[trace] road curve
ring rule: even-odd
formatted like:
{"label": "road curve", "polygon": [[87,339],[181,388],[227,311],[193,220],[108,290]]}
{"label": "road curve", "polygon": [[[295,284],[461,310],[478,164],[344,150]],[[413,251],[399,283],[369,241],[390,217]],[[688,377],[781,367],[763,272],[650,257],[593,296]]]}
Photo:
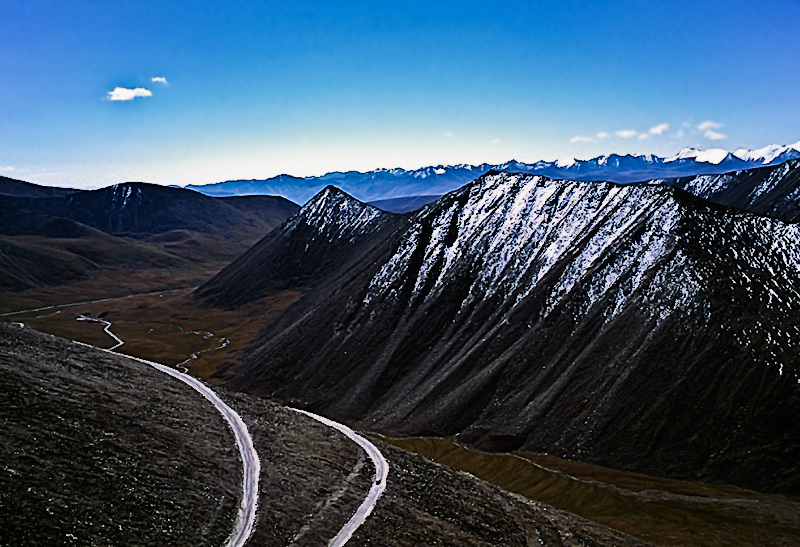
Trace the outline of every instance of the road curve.
{"label": "road curve", "polygon": [[115,340],[116,345],[108,349],[112,351],[124,345],[124,341],[121,339],[110,330],[112,323],[108,321],[101,319],[92,317],[90,316],[82,315],[77,318],[78,321],[84,321],[95,322],[100,323],[104,325],[104,330],[109,336]]}
{"label": "road curve", "polygon": [[[260,473],[260,461],[247,427],[239,415],[219,398],[210,388],[197,379],[167,366],[158,363],[104,349],[100,350],[114,355],[135,360],[153,367],[187,384],[201,394],[213,404],[229,424],[233,431],[243,464],[242,496],[237,517],[233,531],[226,542],[225,547],[240,547],[244,546],[252,531],[256,515],[258,495],[258,485]],[[80,342],[75,342],[82,345],[93,347]]]}
{"label": "road curve", "polygon": [[376,446],[363,437],[357,434],[347,426],[318,415],[299,409],[292,409],[331,427],[337,429],[364,449],[374,464],[376,471],[375,478],[368,494],[353,516],[329,543],[329,547],[339,547],[344,545],[351,537],[355,531],[367,518],[373,510],[378,499],[385,490],[389,467],[388,463]]}

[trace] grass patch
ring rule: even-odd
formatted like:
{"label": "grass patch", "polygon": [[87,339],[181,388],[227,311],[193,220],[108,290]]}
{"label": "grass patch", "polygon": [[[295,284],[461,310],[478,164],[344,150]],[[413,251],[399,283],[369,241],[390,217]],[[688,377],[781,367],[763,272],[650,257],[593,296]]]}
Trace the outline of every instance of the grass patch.
{"label": "grass patch", "polygon": [[558,459],[551,456],[525,453],[499,454],[480,452],[445,439],[427,438],[396,439],[380,437],[383,441],[416,453],[453,468],[459,469],[503,488],[571,512],[618,530],[659,544],[672,545],[724,546],[735,545],[800,545],[800,500],[777,495],[762,494],[726,485],[714,485],[659,478]]}

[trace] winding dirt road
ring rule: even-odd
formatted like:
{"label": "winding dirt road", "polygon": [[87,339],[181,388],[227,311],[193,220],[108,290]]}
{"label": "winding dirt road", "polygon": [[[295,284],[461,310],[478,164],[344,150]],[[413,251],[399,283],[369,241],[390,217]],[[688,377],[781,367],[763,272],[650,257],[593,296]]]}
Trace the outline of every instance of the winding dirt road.
{"label": "winding dirt road", "polygon": [[339,532],[329,543],[329,547],[339,547],[345,544],[359,526],[363,523],[373,510],[378,499],[385,490],[389,467],[388,463],[376,446],[346,426],[323,417],[300,409],[292,409],[341,432],[364,449],[374,464],[376,471],[375,478],[367,496],[352,517]]}
{"label": "winding dirt road", "polygon": [[[125,343],[111,331],[111,323],[105,320],[82,315],[78,320],[99,322],[105,325],[104,331],[118,343],[113,348],[101,350],[115,355],[135,360],[155,368],[185,383],[200,393],[215,406],[232,428],[243,464],[242,497],[234,529],[225,547],[243,547],[252,532],[256,515],[258,495],[258,485],[261,465],[251,437],[241,417],[218,397],[214,391],[199,380],[168,366],[112,351]],[[355,531],[372,512],[379,498],[385,490],[389,467],[388,463],[376,446],[344,425],[321,416],[299,409],[292,409],[341,432],[364,449],[372,461],[376,471],[373,483],[366,497],[355,513],[328,545],[332,547],[341,547],[350,539]],[[81,342],[75,342],[84,346],[95,347]]]}
{"label": "winding dirt road", "polygon": [[[232,428],[241,457],[243,465],[242,496],[240,501],[239,510],[233,531],[226,542],[225,547],[240,547],[244,546],[252,531],[256,515],[258,495],[258,487],[261,465],[251,437],[245,424],[239,415],[216,395],[213,390],[195,378],[164,365],[108,350],[101,350],[128,359],[132,359],[153,367],[185,383],[197,391],[213,404]],[[75,342],[88,347],[95,347],[81,342]]]}

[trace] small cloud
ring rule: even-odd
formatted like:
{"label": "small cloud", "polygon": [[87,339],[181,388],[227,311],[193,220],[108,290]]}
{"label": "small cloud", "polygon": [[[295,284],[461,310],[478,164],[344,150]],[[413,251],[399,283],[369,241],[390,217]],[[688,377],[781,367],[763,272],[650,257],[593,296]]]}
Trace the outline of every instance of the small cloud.
{"label": "small cloud", "polygon": [[159,83],[167,85],[168,83],[166,78],[164,77],[152,77],[151,80],[154,83]]}
{"label": "small cloud", "polygon": [[657,125],[649,129],[649,133],[655,135],[661,135],[667,131],[669,127],[669,124],[663,123],[658,125]]}
{"label": "small cloud", "polygon": [[646,133],[642,133],[638,136],[638,140],[647,140],[651,137]]}
{"label": "small cloud", "polygon": [[596,133],[596,138],[599,139],[605,139],[610,137],[610,134],[607,132],[603,131]]}
{"label": "small cloud", "polygon": [[117,87],[112,91],[108,92],[107,100],[114,101],[129,101],[139,97],[147,97],[152,96],[152,92],[145,88],[138,88],[130,89],[121,87]]}
{"label": "small cloud", "polygon": [[0,166],[0,172],[5,172],[12,173],[17,170],[16,169],[14,166]]}
{"label": "small cloud", "polygon": [[447,138],[452,138],[454,137],[454,133],[450,131],[443,133],[443,136]]}
{"label": "small cloud", "polygon": [[697,129],[700,131],[706,131],[712,129],[716,129],[721,128],[723,124],[717,122],[711,121],[705,121],[697,125]]}
{"label": "small cloud", "polygon": [[616,132],[616,135],[620,137],[625,139],[635,137],[638,133],[638,132],[634,130],[620,130]]}
{"label": "small cloud", "polygon": [[490,144],[497,144],[501,142],[499,138],[494,138],[490,140]]}
{"label": "small cloud", "polygon": [[713,131],[709,129],[705,131],[703,135],[708,139],[714,141],[727,139],[727,136],[721,133]]}
{"label": "small cloud", "polygon": [[574,144],[575,143],[588,142],[592,142],[592,138],[584,136],[579,135],[571,138],[569,142]]}
{"label": "small cloud", "polygon": [[673,137],[678,138],[682,138],[684,135],[684,133],[683,129],[679,129],[673,136]]}

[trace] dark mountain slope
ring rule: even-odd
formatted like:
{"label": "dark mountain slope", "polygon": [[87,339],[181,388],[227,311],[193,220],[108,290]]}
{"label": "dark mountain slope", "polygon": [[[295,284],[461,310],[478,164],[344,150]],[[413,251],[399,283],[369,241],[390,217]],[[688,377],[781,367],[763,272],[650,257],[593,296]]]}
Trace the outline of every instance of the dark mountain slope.
{"label": "dark mountain slope", "polygon": [[306,289],[332,273],[352,258],[359,258],[370,248],[386,240],[386,235],[398,225],[401,218],[362,203],[333,187],[327,187],[282,225],[268,234],[252,248],[197,290],[196,295],[222,307],[234,307],[264,296],[269,292],[285,289]]}
{"label": "dark mountain slope", "polygon": [[61,197],[79,192],[79,190],[65,188],[41,186],[27,182],[6,177],[0,176],[0,195],[5,196],[38,198],[51,197]]}
{"label": "dark mountain slope", "polygon": [[698,196],[714,202],[791,222],[800,221],[800,159],[794,159],[779,165],[735,172],[719,175],[704,175],[659,181],[655,183],[678,187]]}
{"label": "dark mountain slope", "polygon": [[257,231],[263,234],[297,210],[296,205],[283,198],[264,196],[249,198],[211,198],[192,191],[142,183],[125,183],[98,190],[77,193],[65,197],[38,199],[6,198],[2,201],[7,206],[42,214],[74,220],[110,234],[120,235],[135,234],[143,235],[167,232],[173,230],[187,230],[216,235],[226,232],[247,231]]}
{"label": "dark mountain slope", "polygon": [[363,270],[340,271],[336,285],[319,285],[268,328],[230,380],[234,386],[297,401],[342,420],[359,421],[369,427],[405,434],[453,435],[485,448],[508,450],[520,448],[657,474],[726,481],[756,488],[800,492],[800,473],[795,464],[800,454],[800,366],[793,341],[800,337],[800,273],[796,226],[711,205],[680,191],[652,186],[622,187],[607,183],[577,183],[493,172],[418,212],[390,242],[388,256],[376,251]]}
{"label": "dark mountain slope", "polygon": [[136,242],[112,236],[75,221],[31,212],[0,205],[0,291],[18,291],[34,288],[57,286],[74,281],[87,279],[103,268],[177,268],[185,264],[184,260],[158,249]]}
{"label": "dark mountain slope", "polygon": [[[122,268],[118,280],[128,279],[129,268],[137,268],[146,279],[145,269],[159,269],[169,278],[180,265],[215,271],[244,251],[297,210],[298,206],[283,198],[264,196],[225,198],[211,198],[192,191],[139,183],[129,183],[100,190],[79,192],[59,197],[36,197],[29,192],[26,198],[0,194],[0,235],[5,253],[0,261],[0,290],[21,290],[59,285],[89,278],[112,267]],[[204,279],[210,274],[204,271],[200,276]]]}

